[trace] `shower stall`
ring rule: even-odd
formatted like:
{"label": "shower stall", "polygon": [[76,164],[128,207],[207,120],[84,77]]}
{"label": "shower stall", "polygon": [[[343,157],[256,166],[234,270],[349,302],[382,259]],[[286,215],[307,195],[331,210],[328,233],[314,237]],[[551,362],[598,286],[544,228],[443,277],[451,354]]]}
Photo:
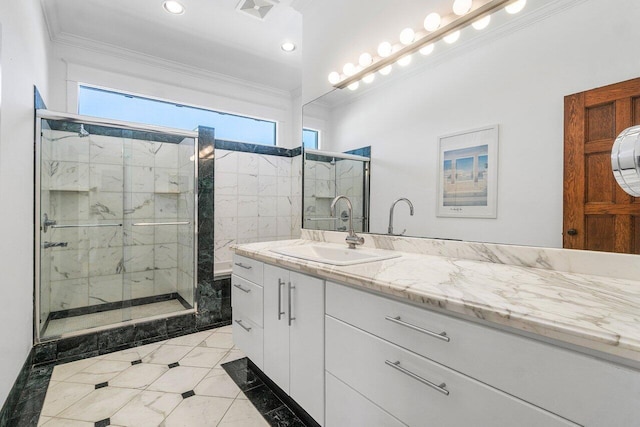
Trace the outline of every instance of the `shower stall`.
{"label": "shower stall", "polygon": [[332,217],[330,208],[332,200],[339,195],[344,195],[349,198],[353,206],[353,224],[355,232],[369,232],[369,195],[370,157],[351,154],[305,149],[303,155],[303,227],[307,229],[335,231],[346,231],[349,218],[346,206],[341,203],[337,206],[336,216]]}
{"label": "shower stall", "polygon": [[40,225],[36,235],[36,316],[35,333],[37,342],[80,334],[88,330],[111,327],[127,322],[195,311],[197,226],[197,132],[115,122],[106,123],[92,118],[38,110],[36,124],[36,223]]}

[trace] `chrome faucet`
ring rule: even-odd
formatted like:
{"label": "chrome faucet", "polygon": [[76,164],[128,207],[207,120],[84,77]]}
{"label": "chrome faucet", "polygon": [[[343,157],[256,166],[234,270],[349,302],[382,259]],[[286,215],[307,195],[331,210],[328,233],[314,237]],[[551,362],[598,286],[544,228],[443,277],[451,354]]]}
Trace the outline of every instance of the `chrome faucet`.
{"label": "chrome faucet", "polygon": [[364,238],[356,235],[353,228],[353,213],[352,204],[349,198],[343,195],[339,195],[332,200],[331,207],[331,216],[334,217],[336,213],[336,208],[337,202],[341,199],[345,199],[347,204],[349,220],[348,231],[348,235],[345,240],[347,243],[350,249],[355,249],[356,245],[360,245],[364,244]]}
{"label": "chrome faucet", "polygon": [[[413,216],[414,214],[414,209],[413,205],[409,199],[405,198],[400,198],[396,200],[395,200],[391,206],[390,211],[388,231],[389,236],[390,235],[394,235],[393,230],[393,225],[394,209],[397,203],[401,201],[404,201],[409,205],[410,209],[410,215]],[[406,229],[399,234],[397,235],[403,235],[406,231]]]}

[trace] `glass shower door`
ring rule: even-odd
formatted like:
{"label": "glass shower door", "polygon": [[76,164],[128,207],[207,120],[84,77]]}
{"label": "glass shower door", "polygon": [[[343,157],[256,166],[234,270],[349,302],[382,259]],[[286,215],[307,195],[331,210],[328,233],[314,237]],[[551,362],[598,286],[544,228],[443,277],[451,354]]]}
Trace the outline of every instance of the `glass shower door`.
{"label": "glass shower door", "polygon": [[39,325],[41,338],[45,339],[84,329],[106,325],[119,321],[118,313],[109,310],[113,304],[122,300],[123,284],[123,163],[121,138],[90,136],[83,125],[67,122],[41,120],[39,214],[40,212]]}

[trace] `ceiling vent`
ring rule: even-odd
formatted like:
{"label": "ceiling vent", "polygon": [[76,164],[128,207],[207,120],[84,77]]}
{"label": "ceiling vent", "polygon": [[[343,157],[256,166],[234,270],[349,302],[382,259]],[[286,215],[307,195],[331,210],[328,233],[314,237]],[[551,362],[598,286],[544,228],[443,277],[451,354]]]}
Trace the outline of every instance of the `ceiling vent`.
{"label": "ceiling vent", "polygon": [[264,20],[268,14],[273,8],[281,0],[241,0],[237,8],[238,10],[258,19]]}

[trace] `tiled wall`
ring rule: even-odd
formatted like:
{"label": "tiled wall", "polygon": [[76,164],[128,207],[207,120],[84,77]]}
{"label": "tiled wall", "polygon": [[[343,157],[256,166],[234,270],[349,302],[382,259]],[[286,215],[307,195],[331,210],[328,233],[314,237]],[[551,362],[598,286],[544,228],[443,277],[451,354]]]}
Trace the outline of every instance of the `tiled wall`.
{"label": "tiled wall", "polygon": [[290,157],[286,155],[258,154],[254,152],[237,151],[226,149],[215,149],[215,272],[220,273],[231,269],[232,253],[228,250],[231,244],[296,238],[300,235],[301,219],[301,156]]}
{"label": "tiled wall", "polygon": [[[68,246],[42,249],[41,284],[41,315],[43,321],[50,312],[169,293],[178,292],[190,303],[193,299],[193,279],[194,139],[171,142],[160,142],[123,137],[123,131],[118,135],[92,134],[86,137],[77,136],[79,132],[43,129],[41,183],[41,210],[60,225],[81,224],[124,224],[112,227],[52,229],[42,235],[42,242],[66,242]],[[133,226],[138,223],[171,222],[190,221],[188,226]]]}

